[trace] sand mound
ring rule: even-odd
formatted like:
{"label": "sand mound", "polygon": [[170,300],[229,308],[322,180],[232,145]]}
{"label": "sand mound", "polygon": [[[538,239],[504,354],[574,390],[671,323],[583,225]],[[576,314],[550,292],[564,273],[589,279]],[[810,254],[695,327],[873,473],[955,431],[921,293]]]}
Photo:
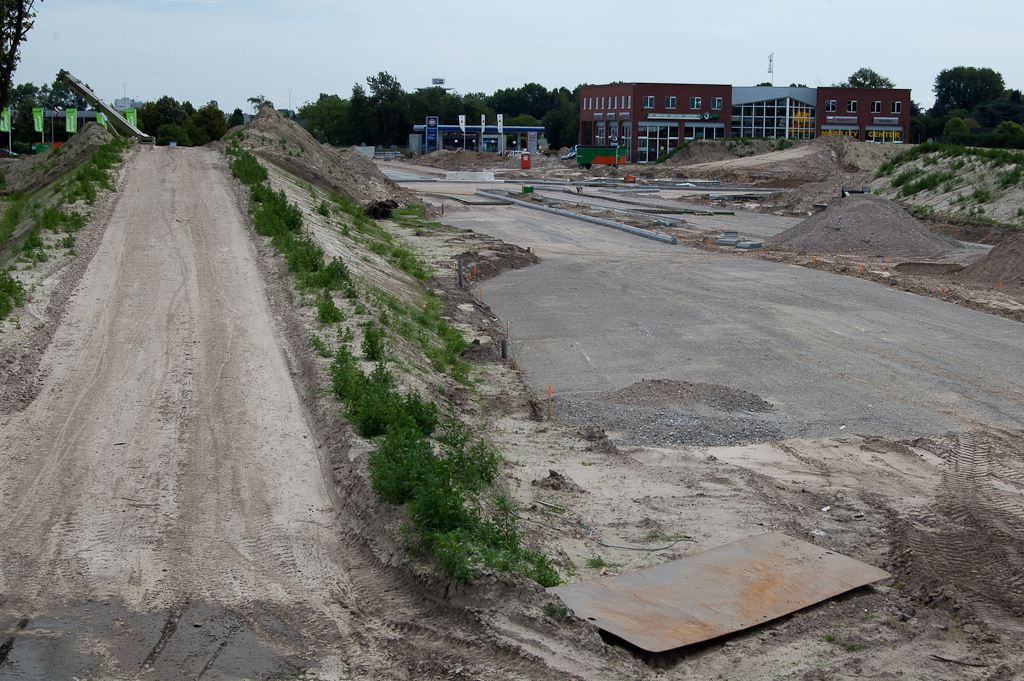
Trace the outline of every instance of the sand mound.
{"label": "sand mound", "polygon": [[324,190],[343,193],[358,203],[393,200],[403,205],[415,203],[415,199],[382,174],[375,164],[365,155],[351,148],[340,149],[318,142],[303,128],[267,106],[235,137],[240,145],[262,159]]}
{"label": "sand mound", "polygon": [[841,249],[844,254],[904,258],[933,258],[951,249],[963,247],[956,240],[933,233],[922,223],[909,215],[895,203],[872,194],[856,194],[834,201],[826,210],[807,219],[781,234],[782,243],[812,253],[836,253]]}
{"label": "sand mound", "polygon": [[72,135],[68,142],[56,149],[37,155],[27,155],[11,159],[4,159],[0,164],[0,169],[6,180],[6,194],[16,191],[27,192],[34,191],[51,183],[73,167],[83,162],[97,149],[112,138],[112,134],[96,123],[90,122],[83,127],[79,133]]}
{"label": "sand mound", "polygon": [[1004,287],[1019,289],[1024,289],[1024,232],[1007,236],[986,255],[960,273],[961,280],[969,284],[990,287],[994,287],[1002,283]]}

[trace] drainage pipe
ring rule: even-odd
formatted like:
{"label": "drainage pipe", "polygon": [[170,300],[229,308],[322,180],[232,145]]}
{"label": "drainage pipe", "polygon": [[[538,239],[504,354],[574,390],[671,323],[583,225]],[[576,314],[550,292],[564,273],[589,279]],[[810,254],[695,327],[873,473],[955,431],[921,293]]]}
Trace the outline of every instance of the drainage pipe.
{"label": "drainage pipe", "polygon": [[670,244],[678,244],[676,237],[620,223],[544,206],[537,205],[503,196],[494,194],[478,189],[477,194],[491,198],[499,199],[517,205],[558,215],[577,219],[595,224],[609,227],[635,235]]}

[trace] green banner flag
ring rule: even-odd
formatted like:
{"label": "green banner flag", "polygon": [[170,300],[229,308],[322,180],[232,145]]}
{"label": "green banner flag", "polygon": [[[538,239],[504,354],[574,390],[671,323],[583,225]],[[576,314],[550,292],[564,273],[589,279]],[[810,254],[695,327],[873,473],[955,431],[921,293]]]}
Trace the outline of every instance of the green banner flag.
{"label": "green banner flag", "polygon": [[33,116],[34,128],[35,132],[43,132],[43,108],[33,108],[32,111]]}
{"label": "green banner flag", "polygon": [[125,110],[125,116],[129,124],[137,128],[137,110],[133,108]]}
{"label": "green banner flag", "polygon": [[4,108],[0,114],[0,132],[11,132],[11,125],[10,108]]}
{"label": "green banner flag", "polygon": [[101,124],[106,130],[107,126],[107,119],[104,113],[97,111],[97,123]]}
{"label": "green banner flag", "polygon": [[77,133],[77,110],[69,107],[66,111],[66,132],[71,133]]}

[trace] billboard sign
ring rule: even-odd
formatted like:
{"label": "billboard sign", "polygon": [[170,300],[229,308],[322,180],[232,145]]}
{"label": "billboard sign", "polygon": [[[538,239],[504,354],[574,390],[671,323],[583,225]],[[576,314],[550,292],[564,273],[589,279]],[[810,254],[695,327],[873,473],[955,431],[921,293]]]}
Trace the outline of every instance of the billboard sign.
{"label": "billboard sign", "polygon": [[435,86],[444,86],[445,84],[445,79],[443,78],[432,78],[432,85]]}
{"label": "billboard sign", "polygon": [[33,108],[32,111],[34,127],[35,132],[43,132],[43,108]]}
{"label": "billboard sign", "polygon": [[125,117],[128,122],[134,127],[138,127],[137,120],[137,110],[133,108],[125,109]]}
{"label": "billboard sign", "polygon": [[428,116],[426,119],[426,148],[427,152],[438,150],[438,117],[434,116]]}
{"label": "billboard sign", "polygon": [[503,114],[497,114],[497,128],[499,134],[503,134]]}
{"label": "billboard sign", "polygon": [[11,125],[10,108],[4,108],[0,114],[0,132],[11,132]]}
{"label": "billboard sign", "polygon": [[105,114],[99,111],[97,113],[97,123],[101,124],[106,130],[107,126],[107,120]]}
{"label": "billboard sign", "polygon": [[462,132],[465,133],[466,131],[466,115],[459,115],[459,126]]}
{"label": "billboard sign", "polygon": [[69,107],[66,111],[66,132],[71,133],[77,133],[77,110]]}

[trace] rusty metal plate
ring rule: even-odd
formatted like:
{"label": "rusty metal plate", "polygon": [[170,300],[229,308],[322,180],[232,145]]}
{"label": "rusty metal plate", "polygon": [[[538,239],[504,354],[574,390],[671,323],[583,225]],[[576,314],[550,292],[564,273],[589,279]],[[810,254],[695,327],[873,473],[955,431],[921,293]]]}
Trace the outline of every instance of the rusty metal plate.
{"label": "rusty metal plate", "polygon": [[549,592],[557,594],[578,616],[646,651],[660,652],[704,641],[769,621],[853,589],[889,577],[887,572],[840,554],[779,533],[769,533],[745,539],[662,565],[628,574],[549,588]]}

